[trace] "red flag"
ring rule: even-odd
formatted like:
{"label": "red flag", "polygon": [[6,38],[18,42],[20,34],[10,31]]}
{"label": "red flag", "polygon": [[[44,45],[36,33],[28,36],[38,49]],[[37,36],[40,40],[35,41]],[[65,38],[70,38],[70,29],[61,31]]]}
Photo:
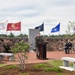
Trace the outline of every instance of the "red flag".
{"label": "red flag", "polygon": [[17,22],[19,23],[8,23],[7,27],[7,31],[21,31],[21,22]]}

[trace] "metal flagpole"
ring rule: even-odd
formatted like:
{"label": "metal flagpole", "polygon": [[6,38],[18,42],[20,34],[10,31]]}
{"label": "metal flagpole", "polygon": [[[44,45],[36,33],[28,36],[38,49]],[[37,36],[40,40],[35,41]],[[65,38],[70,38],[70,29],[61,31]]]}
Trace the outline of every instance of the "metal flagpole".
{"label": "metal flagpole", "polygon": [[[59,36],[60,34],[60,27],[59,29]],[[60,25],[60,22],[59,23]]]}
{"label": "metal flagpole", "polygon": [[[44,35],[44,28],[43,30],[43,37]],[[44,21],[43,23],[43,29],[44,27]]]}
{"label": "metal flagpole", "polygon": [[6,31],[6,37],[7,35],[7,29]]}
{"label": "metal flagpole", "polygon": [[20,22],[20,36],[21,34],[21,20]]}
{"label": "metal flagpole", "polygon": [[20,34],[21,36],[21,32],[20,30]]}

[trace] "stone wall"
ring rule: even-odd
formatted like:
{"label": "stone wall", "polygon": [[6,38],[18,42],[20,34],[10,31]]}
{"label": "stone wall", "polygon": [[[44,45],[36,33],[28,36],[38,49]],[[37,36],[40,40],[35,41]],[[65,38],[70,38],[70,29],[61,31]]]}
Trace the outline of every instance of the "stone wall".
{"label": "stone wall", "polygon": [[[28,38],[0,38],[0,52],[4,52],[4,47],[3,47],[4,39],[11,41],[9,42],[9,44],[12,47],[15,45],[16,42],[18,42],[19,40],[24,40],[25,42],[28,42]],[[10,42],[12,42],[10,43]]]}
{"label": "stone wall", "polygon": [[[57,38],[58,39],[46,38],[43,40],[48,42],[47,47],[47,51],[56,51],[61,50],[59,51],[64,50],[64,46],[66,38],[59,39]],[[0,52],[3,52],[4,50],[3,45],[2,47],[3,43],[3,39],[7,39],[12,41],[12,45],[14,46],[15,42],[18,42],[18,40],[22,40],[21,39],[25,41],[26,42],[28,42],[28,38],[12,38],[14,39],[10,38],[0,38]],[[72,38],[70,39],[73,45],[74,51],[75,49],[75,38]]]}
{"label": "stone wall", "polygon": [[[60,39],[53,39],[47,38],[44,40],[48,42],[47,47],[47,51],[60,51],[64,50],[64,47],[66,38]],[[75,48],[75,39],[73,38],[74,39],[71,38],[70,40],[72,43],[74,50]]]}

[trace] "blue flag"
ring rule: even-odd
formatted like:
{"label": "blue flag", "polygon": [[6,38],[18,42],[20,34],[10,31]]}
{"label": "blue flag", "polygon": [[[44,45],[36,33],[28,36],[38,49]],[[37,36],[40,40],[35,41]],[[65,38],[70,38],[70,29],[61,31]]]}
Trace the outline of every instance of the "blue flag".
{"label": "blue flag", "polygon": [[56,27],[52,28],[51,33],[60,31],[60,22]]}
{"label": "blue flag", "polygon": [[42,25],[35,27],[35,29],[39,29],[40,31],[44,31],[44,23],[42,23]]}

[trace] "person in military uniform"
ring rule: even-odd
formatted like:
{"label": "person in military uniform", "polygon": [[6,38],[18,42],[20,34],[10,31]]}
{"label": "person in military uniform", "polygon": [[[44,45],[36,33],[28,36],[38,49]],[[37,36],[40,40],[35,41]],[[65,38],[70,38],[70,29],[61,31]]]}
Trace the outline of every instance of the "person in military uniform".
{"label": "person in military uniform", "polygon": [[65,53],[68,54],[69,54],[70,49],[71,51],[72,45],[72,44],[69,39],[67,41],[66,39],[65,48]]}
{"label": "person in military uniform", "polygon": [[36,57],[39,58],[39,54],[38,45],[39,42],[43,42],[43,39],[39,34],[35,39],[36,51]]}

